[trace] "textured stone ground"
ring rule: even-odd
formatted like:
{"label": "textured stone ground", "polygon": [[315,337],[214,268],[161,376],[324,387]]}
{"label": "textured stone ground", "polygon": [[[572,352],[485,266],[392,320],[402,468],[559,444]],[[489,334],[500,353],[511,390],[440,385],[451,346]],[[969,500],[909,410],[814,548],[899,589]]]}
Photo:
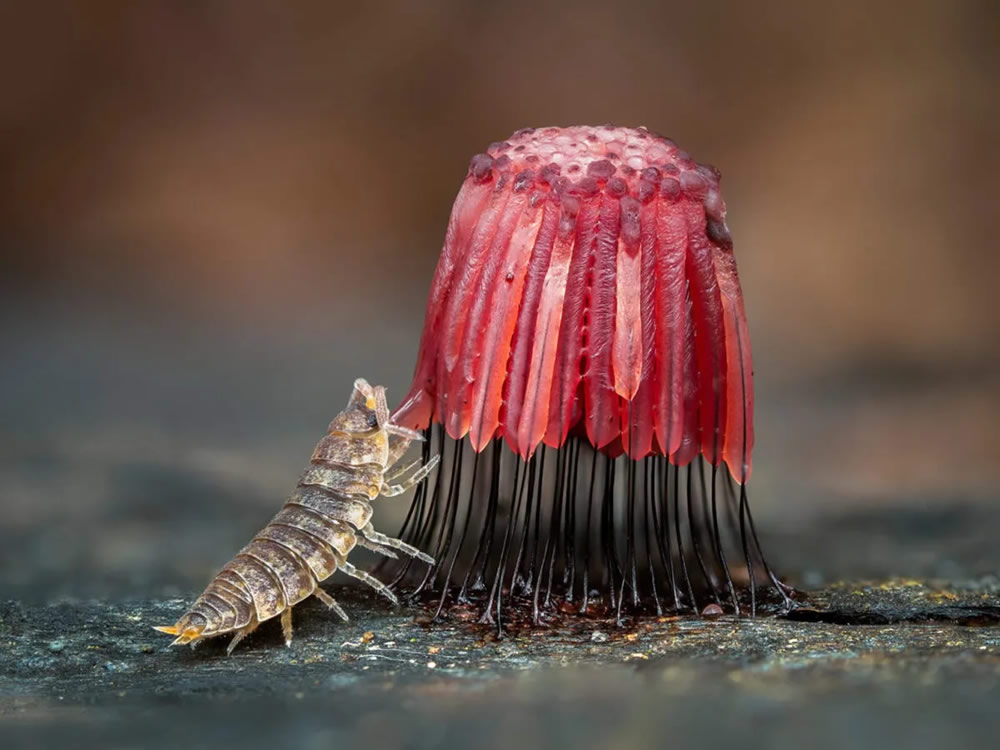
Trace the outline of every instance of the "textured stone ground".
{"label": "textured stone ground", "polygon": [[348,738],[374,746],[550,747],[555,744],[608,747],[655,739],[705,743],[732,742],[742,747],[857,746],[929,746],[939,742],[987,743],[996,734],[1000,680],[1000,582],[991,578],[959,586],[904,580],[834,585],[817,592],[789,617],[693,619],[662,618],[620,628],[598,619],[555,630],[522,631],[501,640],[482,628],[461,624],[419,625],[412,610],[391,610],[360,591],[338,592],[354,619],[343,625],[313,604],[298,609],[296,640],[287,649],[275,627],[266,627],[228,658],[221,643],[172,650],[149,626],[171,621],[187,602],[180,599],[126,602],[69,602],[31,606],[10,601],[0,611],[0,727],[16,746],[41,740],[111,746],[178,746],[197,738],[263,746],[292,739],[300,746],[319,747]]}

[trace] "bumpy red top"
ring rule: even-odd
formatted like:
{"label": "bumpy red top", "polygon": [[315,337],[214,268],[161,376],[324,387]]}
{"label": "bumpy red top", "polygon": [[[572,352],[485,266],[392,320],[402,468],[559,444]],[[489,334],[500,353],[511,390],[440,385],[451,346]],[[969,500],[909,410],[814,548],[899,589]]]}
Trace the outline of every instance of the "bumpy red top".
{"label": "bumpy red top", "polygon": [[399,424],[419,429],[439,420],[453,439],[468,436],[477,451],[499,434],[523,457],[529,457],[541,442],[557,448],[572,434],[583,434],[595,448],[636,458],[656,453],[682,465],[701,452],[714,464],[724,459],[738,482],[749,477],[752,442],[752,370],[749,336],[716,169],[696,163],[671,141],[646,130],[605,126],[522,130],[473,158],[454,206],[432,286],[413,385],[394,417]]}

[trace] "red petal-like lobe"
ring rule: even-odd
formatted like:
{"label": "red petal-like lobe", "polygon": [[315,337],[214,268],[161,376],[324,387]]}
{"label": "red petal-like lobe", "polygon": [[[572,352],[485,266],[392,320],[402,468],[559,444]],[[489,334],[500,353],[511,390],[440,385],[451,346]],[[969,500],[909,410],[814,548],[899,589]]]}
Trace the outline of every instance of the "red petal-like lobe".
{"label": "red petal-like lobe", "polygon": [[508,405],[508,433],[512,447],[524,458],[530,457],[544,436],[548,422],[549,408],[568,271],[573,248],[573,230],[578,204],[572,200],[569,204],[550,201],[546,206],[546,216],[537,245],[537,263],[532,262],[515,347],[515,361],[511,374],[511,399]]}
{"label": "red petal-like lobe", "polygon": [[502,433],[512,450],[517,451],[517,435],[523,409],[527,407],[525,392],[536,334],[536,318],[545,278],[549,265],[559,217],[559,204],[548,197],[539,208],[542,212],[542,219],[525,273],[522,295],[511,343],[507,380],[504,389],[500,415]]}
{"label": "red petal-like lobe", "polygon": [[685,351],[689,310],[686,269],[685,271],[688,239],[686,217],[680,203],[657,202],[656,219],[656,293],[657,315],[656,341],[658,384],[654,417],[657,440],[665,454],[672,455],[679,449],[684,428],[682,422],[685,417]]}
{"label": "red petal-like lobe", "polygon": [[426,310],[425,325],[418,353],[417,365],[410,392],[392,417],[395,423],[416,429],[424,428],[433,419],[438,390],[436,367],[438,349],[440,345],[445,303],[451,291],[456,269],[461,266],[468,251],[470,238],[486,203],[494,189],[493,181],[477,182],[466,180],[459,191],[449,221],[442,250],[431,286]]}
{"label": "red petal-like lobe", "polygon": [[622,427],[622,443],[631,458],[638,459],[650,454],[653,450],[654,418],[658,374],[656,360],[656,335],[658,323],[656,304],[656,222],[657,204],[651,201],[641,207],[639,215],[640,219],[641,288],[639,296],[639,304],[641,319],[641,332],[640,337],[642,349],[641,374],[638,387],[632,400],[626,407]]}
{"label": "red petal-like lobe", "polygon": [[600,449],[620,436],[621,410],[620,398],[614,388],[612,354],[616,307],[617,277],[617,250],[620,225],[620,201],[606,195],[602,201],[595,238],[587,342],[588,367],[583,376],[586,431],[591,444]]}
{"label": "red petal-like lobe", "polygon": [[[548,423],[543,441],[551,447],[560,447],[565,441],[570,428],[574,423],[574,413],[576,409],[577,389],[581,379],[580,364],[585,311],[588,291],[587,280],[594,236],[600,207],[600,195],[582,201],[577,218],[575,235],[566,283],[556,359],[552,380],[552,388],[548,401]],[[544,407],[545,402],[540,402],[540,406]]]}
{"label": "red petal-like lobe", "polygon": [[[472,413],[470,436],[473,448],[480,452],[495,435],[498,426],[502,392],[508,371],[508,361],[522,294],[525,272],[543,220],[543,208],[537,205],[525,207],[504,252],[502,262],[493,277],[492,289],[481,296],[490,298],[485,319],[470,316],[470,326],[478,326],[480,319],[485,327],[478,343],[479,365],[476,370],[471,397]],[[507,210],[513,213],[516,200],[512,199]]]}
{"label": "red petal-like lobe", "polygon": [[642,259],[640,253],[640,214],[641,204],[634,198],[625,195],[620,202],[620,231],[616,252],[617,258],[615,302],[616,306],[613,351],[613,382],[616,393],[627,401],[631,400],[637,391],[642,372],[643,361],[641,299],[642,281]]}
{"label": "red petal-like lobe", "polygon": [[687,270],[692,304],[699,389],[699,416],[702,452],[713,465],[718,464],[722,447],[722,415],[726,414],[726,359],[724,314],[713,259],[714,248],[705,235],[705,214],[703,205],[699,202],[687,200],[682,203],[687,218],[688,238]]}
{"label": "red petal-like lobe", "polygon": [[719,285],[724,312],[727,358],[727,408],[724,427],[723,456],[734,478],[742,484],[749,479],[751,471],[751,455],[753,444],[753,404],[752,359],[746,316],[734,258],[729,250],[718,248],[714,251],[716,274]]}
{"label": "red petal-like lobe", "polygon": [[677,450],[671,454],[671,461],[679,466],[688,464],[700,452],[701,438],[698,417],[699,392],[700,388],[698,375],[695,336],[695,322],[690,298],[686,298],[684,304],[684,340],[682,362],[682,426],[680,440]]}
{"label": "red petal-like lobe", "polygon": [[[468,393],[458,394],[460,381],[456,382],[456,371],[462,369],[467,383],[471,383],[471,366],[461,358],[467,326],[467,319],[478,299],[483,297],[481,279],[483,269],[490,257],[490,252],[510,195],[510,190],[498,185],[480,216],[469,243],[468,253],[464,259],[464,264],[458,271],[446,308],[441,334],[437,367],[439,387],[437,413],[450,437],[457,439],[464,437],[468,429]],[[474,328],[470,334],[474,337],[478,334]]]}

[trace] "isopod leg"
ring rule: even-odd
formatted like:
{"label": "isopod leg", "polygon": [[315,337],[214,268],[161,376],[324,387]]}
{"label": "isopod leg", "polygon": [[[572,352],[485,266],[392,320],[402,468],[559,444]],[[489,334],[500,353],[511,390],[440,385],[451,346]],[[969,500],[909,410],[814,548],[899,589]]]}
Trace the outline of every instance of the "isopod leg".
{"label": "isopod leg", "polygon": [[349,622],[349,617],[345,611],[334,598],[321,588],[318,585],[312,594],[326,605],[330,609],[334,611],[344,622]]}
{"label": "isopod leg", "polygon": [[433,456],[429,461],[406,480],[400,484],[393,485],[389,485],[383,482],[381,489],[381,495],[388,497],[396,496],[403,493],[420,482],[433,470],[440,460],[440,456]]}
{"label": "isopod leg", "polygon": [[358,544],[371,548],[364,540],[382,547],[396,549],[411,557],[417,558],[429,565],[434,565],[435,560],[427,554],[399,539],[393,538],[376,531],[370,523],[358,531]]}
{"label": "isopod leg", "polygon": [[[411,443],[412,439],[408,437],[403,437],[389,433],[389,450],[387,460],[385,464],[386,469],[390,468],[400,461],[408,450]],[[424,435],[417,433],[422,441]]]}
{"label": "isopod leg", "polygon": [[397,555],[390,549],[388,547],[360,536],[356,536],[356,542],[358,546],[363,547],[389,558],[398,559]]}
{"label": "isopod leg", "polygon": [[378,579],[365,571],[361,570],[346,561],[339,564],[339,569],[346,574],[359,580],[367,584],[373,588],[388,599],[394,604],[398,605],[398,599],[391,589]]}
{"label": "isopod leg", "polygon": [[385,425],[385,429],[387,433],[400,437],[408,442],[415,441],[424,441],[423,433],[417,430],[390,423]]}
{"label": "isopod leg", "polygon": [[254,618],[246,627],[238,630],[229,644],[226,651],[227,655],[231,655],[236,646],[247,636],[257,628],[258,624]]}
{"label": "isopod leg", "polygon": [[389,444],[389,450],[385,467],[388,468],[392,467],[399,462],[408,450],[412,442],[425,440],[423,433],[417,431],[391,424],[386,426],[385,429],[388,434]]}
{"label": "isopod leg", "polygon": [[421,459],[419,458],[399,467],[393,466],[392,471],[384,474],[383,479],[385,481],[392,481],[414,469],[421,463]]}
{"label": "isopod leg", "polygon": [[292,625],[292,607],[288,607],[281,613],[281,625],[286,647],[290,647],[292,640],[292,634],[293,630]]}

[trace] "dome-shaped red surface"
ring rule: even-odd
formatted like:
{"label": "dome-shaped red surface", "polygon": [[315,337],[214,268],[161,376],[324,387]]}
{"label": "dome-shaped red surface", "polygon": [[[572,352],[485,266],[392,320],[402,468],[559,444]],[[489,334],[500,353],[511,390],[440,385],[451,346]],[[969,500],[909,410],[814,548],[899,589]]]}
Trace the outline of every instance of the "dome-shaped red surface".
{"label": "dome-shaped red surface", "polygon": [[671,141],[645,130],[604,126],[523,130],[474,157],[455,202],[431,290],[413,384],[394,420],[417,430],[439,421],[453,439],[468,437],[477,452],[499,435],[524,459],[531,456],[540,443],[559,448],[571,434],[585,435],[591,446],[614,455],[623,451],[635,459],[657,453],[682,466],[701,453],[714,465],[723,459],[738,482],[749,478],[753,411],[751,351],[744,308],[716,170],[693,161]]}

